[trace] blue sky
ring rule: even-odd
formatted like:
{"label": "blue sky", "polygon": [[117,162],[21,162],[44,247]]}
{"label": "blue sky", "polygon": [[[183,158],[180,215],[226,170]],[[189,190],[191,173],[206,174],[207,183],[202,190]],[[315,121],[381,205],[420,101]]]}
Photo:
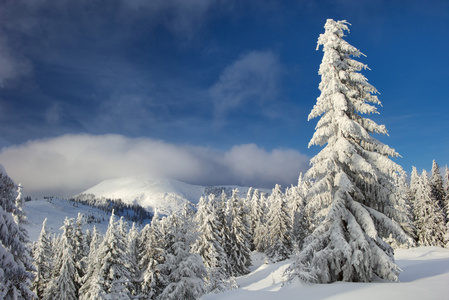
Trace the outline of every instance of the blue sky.
{"label": "blue sky", "polygon": [[[373,119],[387,126],[389,137],[377,136],[380,140],[397,150],[403,156],[396,161],[409,173],[413,164],[418,170],[429,169],[434,158],[442,168],[449,163],[449,1],[295,1],[121,0],[61,0],[1,1],[0,8],[0,161],[12,177],[36,193],[69,191],[76,192],[106,178],[131,175],[160,174],[197,184],[238,184],[269,186],[279,182],[285,186],[294,183],[299,173],[307,169],[309,159],[319,152],[319,147],[307,147],[318,119],[307,121],[307,117],[319,94],[318,86],[320,78],[317,74],[323,50],[315,51],[317,39],[327,18],[346,20],[352,24],[346,40],[368,56],[359,59],[371,68],[363,73],[379,91],[383,106]],[[88,166],[80,167],[80,160],[90,161],[95,173]]]}

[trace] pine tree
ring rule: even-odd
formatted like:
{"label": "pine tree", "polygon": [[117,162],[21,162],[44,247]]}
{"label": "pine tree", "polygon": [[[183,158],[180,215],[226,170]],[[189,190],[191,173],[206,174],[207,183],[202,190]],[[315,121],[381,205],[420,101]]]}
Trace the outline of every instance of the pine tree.
{"label": "pine tree", "polygon": [[413,200],[415,195],[418,188],[420,177],[420,176],[415,166],[413,166],[412,169],[410,183],[410,192],[412,196],[413,194]]}
{"label": "pine tree", "polygon": [[97,256],[91,269],[88,270],[84,280],[84,284],[80,290],[80,299],[104,299],[106,296],[112,299],[131,299],[131,295],[129,289],[131,284],[129,267],[129,259],[126,252],[127,245],[126,240],[126,234],[124,231],[125,225],[123,221],[116,222],[114,213],[112,213],[107,231],[103,240],[96,251]]}
{"label": "pine tree", "polygon": [[[416,221],[416,215],[415,217],[414,212],[416,205],[416,194],[417,192],[420,179],[420,176],[415,166],[412,166],[412,170],[410,179],[409,192],[409,196],[412,208],[413,215],[413,219],[412,219],[415,224]],[[416,235],[416,227],[415,229],[415,237]]]}
{"label": "pine tree", "polygon": [[305,207],[306,201],[305,197],[308,189],[307,182],[303,177],[301,172],[298,181],[298,185],[292,187],[286,191],[287,202],[290,206],[291,215],[292,223],[292,238],[294,245],[296,244],[300,250],[301,249],[304,239],[308,236],[309,232],[309,224]]}
{"label": "pine tree", "polygon": [[97,252],[102,240],[102,238],[97,229],[94,225],[92,233],[92,238],[89,247],[89,254],[86,261],[87,268],[86,273],[82,279],[82,285],[79,291],[79,297],[86,300],[91,299],[103,299],[106,294],[100,285],[99,280],[99,267],[98,254]]}
{"label": "pine tree", "polygon": [[444,187],[444,183],[442,174],[441,174],[439,166],[435,160],[432,161],[432,166],[430,180],[432,196],[438,203],[440,207],[444,208],[445,197],[446,195]]}
{"label": "pine tree", "polygon": [[445,174],[445,199],[444,204],[446,211],[447,220],[449,221],[449,169],[446,165]]}
{"label": "pine tree", "polygon": [[129,259],[129,265],[127,266],[130,271],[130,277],[132,285],[131,286],[131,293],[133,296],[137,296],[140,290],[139,283],[140,272],[139,267],[139,232],[134,223],[133,223],[132,227],[129,232],[127,239],[127,255]]}
{"label": "pine tree", "polygon": [[282,193],[280,185],[276,185],[271,194],[269,200],[271,204],[268,216],[268,228],[267,232],[268,236],[268,246],[266,252],[267,256],[274,262],[282,261],[289,258],[293,250],[293,245],[291,237],[292,229],[291,220],[285,199],[285,195]]}
{"label": "pine tree", "polygon": [[139,268],[142,272],[140,280],[140,293],[145,297],[151,299],[156,299],[162,292],[165,285],[164,279],[159,269],[159,265],[164,262],[165,258],[164,243],[164,238],[163,234],[164,228],[156,214],[152,220],[151,226],[145,226],[141,232],[139,248],[141,249],[141,256],[139,262]]}
{"label": "pine tree", "polygon": [[399,156],[394,150],[370,136],[374,133],[387,134],[386,127],[360,115],[365,114],[377,113],[376,107],[370,103],[381,104],[374,94],[378,92],[359,71],[368,67],[352,58],[364,54],[344,40],[344,31],[348,31],[347,22],[328,19],[325,25],[325,33],[320,35],[317,48],[322,45],[324,53],[319,72],[321,79],[319,87],[321,93],[309,116],[309,120],[321,116],[309,145],[326,145],[311,161],[311,167],[305,176],[314,180],[308,194],[308,210],[313,211],[316,224],[319,224],[305,241],[303,248],[290,270],[305,280],[310,280],[321,283],[341,281],[370,282],[374,275],[393,281],[398,281],[399,269],[395,263],[391,246],[382,240],[392,232],[395,237],[405,242],[408,238],[398,224],[391,219],[396,201],[393,196],[395,191],[393,173],[403,174],[403,169],[388,158]]}
{"label": "pine tree", "polygon": [[414,211],[416,219],[415,224],[417,231],[418,243],[423,246],[444,246],[446,238],[445,237],[446,228],[442,210],[435,198],[432,197],[432,185],[429,180],[427,172],[424,169],[423,171],[418,184],[416,194]]}
{"label": "pine tree", "polygon": [[46,227],[47,217],[43,223],[41,232],[38,239],[34,249],[34,263],[36,271],[35,274],[35,278],[33,282],[33,290],[39,299],[43,298],[45,289],[51,279],[51,273],[53,265],[53,251],[51,241]]}
{"label": "pine tree", "polygon": [[257,231],[259,226],[263,225],[262,224],[263,213],[260,201],[260,193],[258,189],[255,189],[249,201],[246,201],[249,203],[248,206],[250,210],[249,214],[250,234],[251,239],[250,240],[250,247],[251,251],[256,249],[255,242],[256,231]]}
{"label": "pine tree", "polygon": [[239,197],[239,190],[234,189],[228,203],[228,220],[230,244],[228,247],[227,255],[229,260],[229,264],[232,276],[237,276],[249,273],[249,266],[251,265],[250,248],[249,225],[245,216],[246,210],[243,203]]}
{"label": "pine tree", "polygon": [[228,204],[228,198],[223,190],[220,197],[213,202],[214,206],[216,212],[219,229],[221,244],[226,254],[227,259],[226,272],[228,277],[232,275],[229,257],[230,252],[231,254],[233,244],[233,240],[231,236],[231,222]]}
{"label": "pine tree", "polygon": [[205,293],[204,278],[206,275],[206,270],[199,254],[190,252],[190,248],[194,242],[195,238],[190,228],[192,227],[190,216],[188,211],[185,209],[180,213],[168,216],[165,220],[169,226],[168,233],[165,235],[166,243],[165,251],[166,249],[165,261],[159,266],[160,272],[164,275],[166,285],[162,293],[157,299],[197,299]]}
{"label": "pine tree", "polygon": [[202,258],[207,271],[206,281],[207,285],[207,290],[211,292],[221,292],[227,289],[227,256],[222,246],[222,238],[220,225],[213,204],[215,197],[211,194],[208,198],[202,197],[199,202],[198,209],[195,219],[198,230],[198,238],[192,248],[192,251],[199,254]]}
{"label": "pine tree", "polygon": [[[410,189],[406,181],[406,177],[405,174],[395,176],[396,188],[396,194],[397,204],[395,208],[397,209],[396,220],[397,222],[408,236],[410,236],[414,241],[416,238],[416,229],[414,225],[414,218],[412,204]],[[410,240],[404,245],[397,245],[401,247],[403,246],[407,247],[414,246],[414,243],[411,243]]]}
{"label": "pine tree", "polygon": [[73,259],[75,263],[76,277],[76,285],[77,294],[82,284],[82,279],[87,269],[87,265],[85,263],[89,253],[89,247],[87,243],[85,235],[83,231],[83,226],[85,222],[84,216],[79,212],[77,218],[73,225],[72,235],[70,239],[73,251]]}
{"label": "pine tree", "polygon": [[27,234],[21,222],[22,214],[21,207],[16,207],[17,191],[17,187],[13,181],[0,169],[0,299],[33,299],[35,296],[31,290],[34,268],[31,257],[30,250],[27,244]]}
{"label": "pine tree", "polygon": [[260,196],[258,202],[260,207],[260,211],[261,215],[260,218],[256,224],[256,226],[254,230],[254,239],[253,237],[255,250],[259,252],[263,252],[266,250],[267,246],[267,225],[266,216],[268,212],[267,203],[267,198],[265,194],[260,192]]}
{"label": "pine tree", "polygon": [[[438,203],[439,207],[443,210],[443,215],[445,212],[445,193],[443,179],[438,165],[435,160],[433,160],[431,174],[430,182],[431,184],[431,190],[432,198]],[[446,220],[446,215],[445,218]]]}
{"label": "pine tree", "polygon": [[446,244],[446,248],[449,248],[449,168],[446,166],[445,174],[446,188],[445,206],[446,218],[446,235],[445,237],[447,242]]}
{"label": "pine tree", "polygon": [[76,285],[76,272],[73,251],[72,246],[69,241],[67,235],[66,230],[61,237],[61,250],[60,255],[57,259],[55,263],[55,275],[51,281],[48,286],[48,290],[44,296],[45,299],[53,300],[59,299],[63,299],[74,300],[78,299],[78,295]]}

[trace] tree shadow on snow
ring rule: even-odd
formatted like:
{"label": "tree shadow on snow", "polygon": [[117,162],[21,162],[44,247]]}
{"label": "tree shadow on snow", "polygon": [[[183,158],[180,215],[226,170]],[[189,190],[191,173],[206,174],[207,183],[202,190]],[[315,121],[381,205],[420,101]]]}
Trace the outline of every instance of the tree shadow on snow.
{"label": "tree shadow on snow", "polygon": [[400,282],[411,282],[422,279],[436,276],[444,274],[449,272],[449,259],[435,259],[433,260],[403,260],[400,266],[403,271],[399,276]]}

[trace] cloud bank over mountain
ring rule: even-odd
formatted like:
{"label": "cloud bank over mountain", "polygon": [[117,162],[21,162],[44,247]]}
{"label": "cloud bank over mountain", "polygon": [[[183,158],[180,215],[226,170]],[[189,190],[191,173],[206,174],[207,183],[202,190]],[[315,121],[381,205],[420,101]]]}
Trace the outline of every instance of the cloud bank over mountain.
{"label": "cloud bank over mountain", "polygon": [[218,185],[229,184],[270,188],[277,184],[285,186],[295,183],[300,173],[308,168],[309,158],[295,150],[289,149],[278,149],[266,150],[254,144],[237,145],[224,151],[203,147],[173,144],[148,138],[131,138],[120,135],[98,135],[76,134],[47,139],[34,140],[21,145],[4,148],[0,153],[0,160],[11,177],[24,186],[26,194],[34,196],[52,195],[68,197],[80,192],[106,179],[130,176],[163,176],[198,185]]}

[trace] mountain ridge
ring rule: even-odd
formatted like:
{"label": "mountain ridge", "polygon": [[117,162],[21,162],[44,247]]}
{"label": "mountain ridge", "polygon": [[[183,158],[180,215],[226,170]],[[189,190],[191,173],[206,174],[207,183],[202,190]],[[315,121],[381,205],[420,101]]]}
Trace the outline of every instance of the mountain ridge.
{"label": "mountain ridge", "polygon": [[[215,186],[212,187],[208,186],[192,185],[181,181],[165,177],[146,177],[132,176],[130,177],[124,177],[105,180],[75,196],[75,198],[87,197],[87,195],[94,195],[95,198],[118,199],[127,204],[138,204],[153,213],[157,213],[163,215],[169,215],[179,210],[186,204],[191,204],[196,205],[201,197],[206,195],[212,190],[218,191],[223,190],[228,191],[237,188],[241,197],[245,197],[250,187],[243,187],[231,185]],[[269,193],[269,189],[258,189],[263,192]]]}

